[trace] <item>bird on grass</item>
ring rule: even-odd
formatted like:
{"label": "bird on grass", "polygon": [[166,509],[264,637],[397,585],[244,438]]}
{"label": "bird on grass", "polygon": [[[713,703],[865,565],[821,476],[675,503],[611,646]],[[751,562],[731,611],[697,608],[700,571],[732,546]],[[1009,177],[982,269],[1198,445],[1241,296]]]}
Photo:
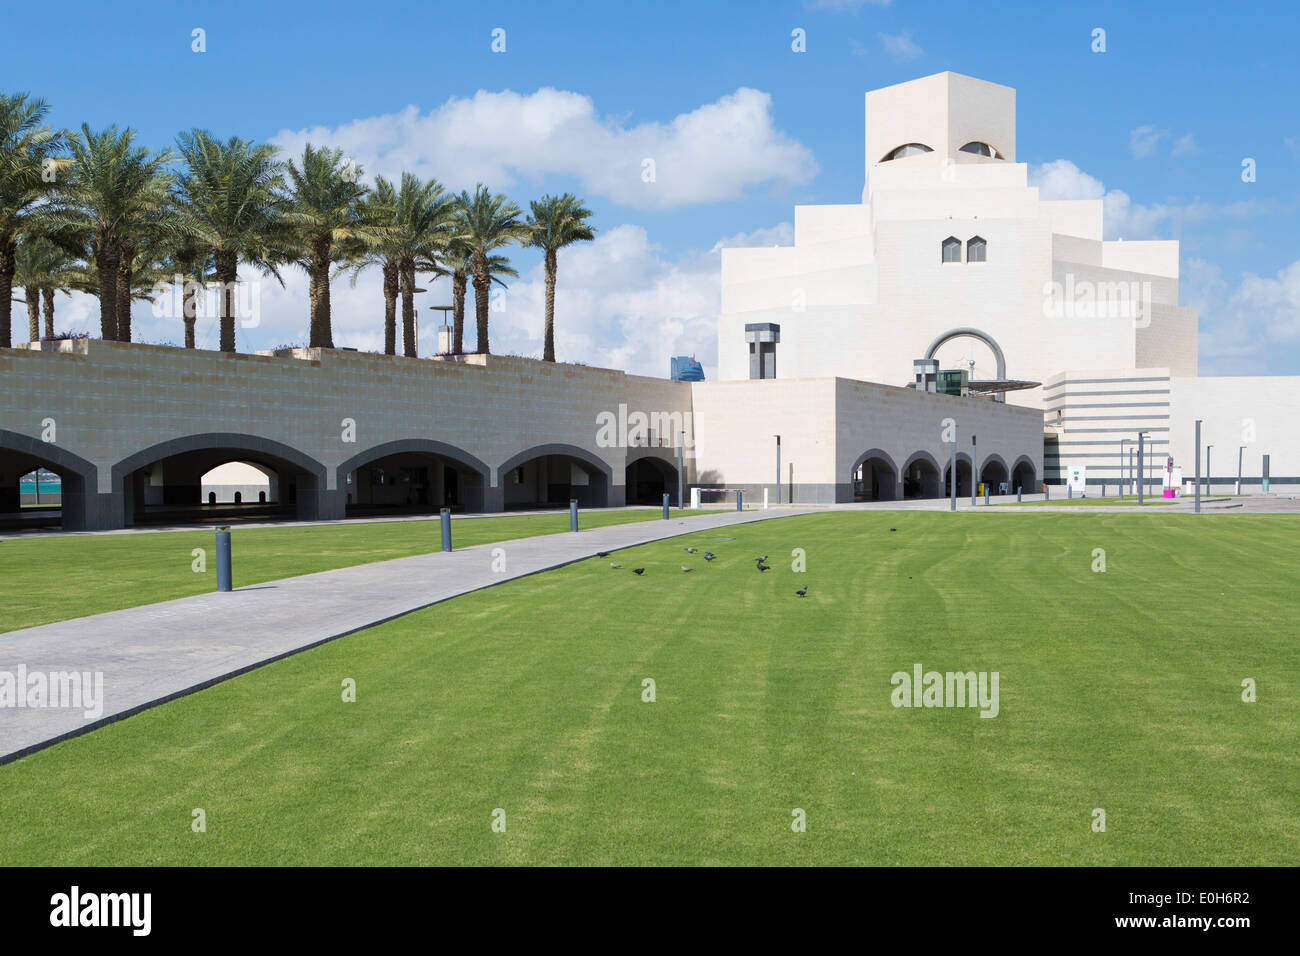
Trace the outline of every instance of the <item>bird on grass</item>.
{"label": "bird on grass", "polygon": [[610,567],[614,569],[621,569],[623,565],[614,562],[610,562]]}
{"label": "bird on grass", "polygon": [[808,589],[806,585],[795,592],[798,596],[802,597],[806,596]]}
{"label": "bird on grass", "polygon": [[764,572],[770,570],[770,566],[765,565],[760,562],[756,565],[758,572]]}
{"label": "bird on grass", "polygon": [[760,563],[765,562],[768,558],[767,554],[762,556],[758,557],[757,561]]}
{"label": "bird on grass", "polygon": [[707,561],[712,561],[716,559],[716,555],[711,552],[706,551],[703,558]]}
{"label": "bird on grass", "polygon": [[602,558],[610,556],[610,552],[601,551],[596,554]]}
{"label": "bird on grass", "polygon": [[681,566],[681,570],[684,572],[691,572],[693,569],[689,567],[685,566]]}
{"label": "bird on grass", "polygon": [[690,547],[686,547],[684,550],[688,553],[692,554],[697,553],[697,549]]}
{"label": "bird on grass", "polygon": [[637,568],[633,569],[633,573],[638,575],[642,575],[646,568]]}
{"label": "bird on grass", "polygon": [[896,528],[892,527],[890,529],[891,532],[896,532],[897,530]]}

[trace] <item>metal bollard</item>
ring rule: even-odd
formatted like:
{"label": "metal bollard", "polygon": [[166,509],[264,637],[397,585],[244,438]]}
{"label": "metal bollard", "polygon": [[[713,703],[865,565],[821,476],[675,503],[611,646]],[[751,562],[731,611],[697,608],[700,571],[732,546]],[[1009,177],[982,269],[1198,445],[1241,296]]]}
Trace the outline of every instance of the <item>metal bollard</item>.
{"label": "metal bollard", "polygon": [[743,511],[743,493],[741,490],[737,490],[736,495],[736,511]]}
{"label": "metal bollard", "polygon": [[1050,501],[1050,485],[1044,482],[1044,489],[1045,501]]}
{"label": "metal bollard", "polygon": [[441,540],[441,550],[444,552],[449,552],[453,550],[452,545],[450,508],[442,508],[440,512]]}
{"label": "metal bollard", "polygon": [[230,526],[220,526],[216,530],[217,584],[217,590],[227,592],[232,591],[231,543]]}
{"label": "metal bollard", "polygon": [[1072,499],[1072,485],[1067,484],[1067,499]]}
{"label": "metal bollard", "polygon": [[665,493],[662,500],[662,516],[664,520],[669,520],[670,500],[669,494]]}
{"label": "metal bollard", "polygon": [[576,499],[571,499],[569,504],[570,526],[570,532],[578,532],[578,503]]}
{"label": "metal bollard", "polygon": [[1022,487],[1017,487],[1017,503],[1022,503]]}
{"label": "metal bollard", "polygon": [[987,506],[990,502],[990,487],[988,483],[985,483],[984,488],[984,504]]}

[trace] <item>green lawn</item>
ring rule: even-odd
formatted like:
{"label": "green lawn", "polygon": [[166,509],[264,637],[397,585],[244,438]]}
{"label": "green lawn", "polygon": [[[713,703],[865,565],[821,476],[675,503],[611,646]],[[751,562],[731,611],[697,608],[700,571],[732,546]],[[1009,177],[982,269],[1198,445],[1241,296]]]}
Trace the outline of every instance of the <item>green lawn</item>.
{"label": "green lawn", "polygon": [[[617,555],[623,571],[598,558],[465,596],[320,647],[0,767],[0,864],[888,864],[1293,864],[1300,855],[1300,658],[1293,625],[1300,610],[1300,534],[1288,516],[1170,516],[1154,524],[1129,514],[1004,515],[842,512],[774,520],[647,545]],[[927,670],[998,671],[1001,713],[987,720],[974,709],[893,708],[890,675],[919,663]],[[719,554],[712,566],[681,550],[687,544]],[[806,549],[807,573],[792,573],[791,549]],[[1257,681],[1258,703],[1242,703],[1242,679]],[[193,808],[206,811],[207,833],[190,832]],[[1106,833],[1090,831],[1094,807],[1106,810]],[[807,833],[791,832],[794,809],[807,811]],[[341,701],[343,679],[356,680],[357,702]],[[657,701],[642,702],[642,679],[656,681]],[[489,827],[497,807],[506,812],[506,833]],[[1094,573],[1097,547],[1106,550],[1106,573]],[[771,572],[756,572],[755,555],[768,553]]]}
{"label": "green lawn", "polygon": [[[0,540],[0,632],[192,595],[215,589],[215,532],[210,528],[196,531],[18,538]],[[237,586],[435,551],[441,547],[439,521],[427,520],[325,524],[303,527],[233,528],[232,532],[232,572]],[[463,547],[569,530],[568,510],[554,514],[455,519],[452,526],[454,547]],[[587,528],[662,518],[658,509],[582,511],[579,526]],[[195,547],[206,550],[206,572],[197,574],[193,569]],[[673,517],[704,512],[672,510]]]}

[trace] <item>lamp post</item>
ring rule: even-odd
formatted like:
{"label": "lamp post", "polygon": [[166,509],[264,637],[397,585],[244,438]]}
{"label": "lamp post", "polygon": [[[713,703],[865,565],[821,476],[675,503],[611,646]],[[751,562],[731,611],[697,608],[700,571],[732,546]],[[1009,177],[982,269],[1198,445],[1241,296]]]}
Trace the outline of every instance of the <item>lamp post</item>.
{"label": "lamp post", "polygon": [[1120,499],[1124,501],[1125,464],[1126,454],[1125,444],[1132,442],[1132,439],[1121,439],[1120,444]]}
{"label": "lamp post", "polygon": [[1206,444],[1206,497],[1211,496],[1212,492],[1211,463],[1211,454],[1212,444]]}
{"label": "lamp post", "polygon": [[1138,442],[1138,466],[1139,470],[1138,487],[1138,502],[1140,507],[1144,506],[1144,492],[1146,464],[1144,456],[1144,451],[1145,439],[1149,432],[1143,431],[1139,431],[1137,440]]}
{"label": "lamp post", "polygon": [[950,511],[956,512],[956,488],[957,466],[957,446],[955,434],[951,442],[950,453]]}
{"label": "lamp post", "polygon": [[[445,329],[451,330],[448,321],[448,313],[454,311],[454,306],[430,306],[429,309],[435,311],[441,311],[443,314],[443,321],[440,330]],[[439,340],[439,349],[438,354],[450,354],[453,350],[454,344],[449,337],[447,343],[447,349],[444,353],[441,347],[443,343]]]}
{"label": "lamp post", "polygon": [[781,436],[778,434],[774,436],[776,440],[776,503],[778,506],[781,502],[781,469],[780,465],[781,453]]}
{"label": "lamp post", "polygon": [[679,432],[678,457],[678,509],[684,508],[683,500],[684,458],[684,430]]}
{"label": "lamp post", "polygon": [[1195,489],[1195,502],[1194,509],[1195,513],[1200,513],[1201,509],[1200,455],[1200,441],[1202,420],[1196,419],[1194,425],[1194,451],[1195,471],[1194,475]]}
{"label": "lamp post", "polygon": [[1239,453],[1238,472],[1235,491],[1236,495],[1240,496],[1242,492],[1242,458],[1245,446],[1239,446]]}
{"label": "lamp post", "polygon": [[[975,461],[977,461],[976,446],[976,435],[972,434],[971,476],[971,503],[972,507],[977,506]],[[954,470],[954,483],[956,479],[956,474]]]}

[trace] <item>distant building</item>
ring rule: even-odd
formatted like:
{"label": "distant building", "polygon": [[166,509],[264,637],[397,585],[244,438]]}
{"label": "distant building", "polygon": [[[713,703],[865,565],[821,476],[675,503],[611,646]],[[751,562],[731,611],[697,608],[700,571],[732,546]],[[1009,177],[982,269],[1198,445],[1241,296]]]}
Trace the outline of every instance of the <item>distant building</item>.
{"label": "distant building", "polygon": [[705,377],[701,364],[692,356],[676,356],[671,358],[670,373],[670,378],[675,381],[695,382],[704,381]]}

